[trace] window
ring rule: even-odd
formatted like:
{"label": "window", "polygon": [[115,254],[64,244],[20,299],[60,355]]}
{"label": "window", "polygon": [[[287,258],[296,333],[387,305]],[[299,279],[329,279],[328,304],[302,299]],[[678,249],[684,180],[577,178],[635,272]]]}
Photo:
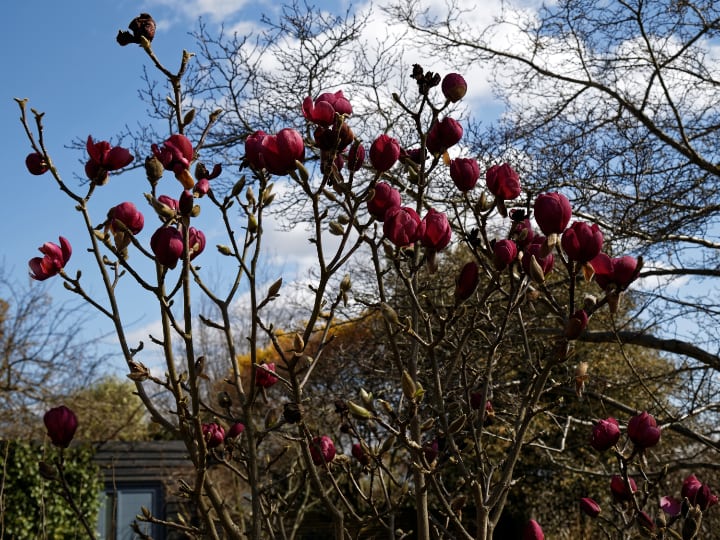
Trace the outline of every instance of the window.
{"label": "window", "polygon": [[[160,484],[133,484],[131,485],[109,485],[101,496],[101,506],[98,519],[97,530],[100,538],[107,540],[134,540],[138,537],[131,527],[132,522],[136,520],[136,515],[142,515],[142,507],[148,508],[154,516],[162,518],[161,489]],[[163,533],[160,527],[147,523],[137,521],[141,531],[146,534],[156,539],[162,538]]]}

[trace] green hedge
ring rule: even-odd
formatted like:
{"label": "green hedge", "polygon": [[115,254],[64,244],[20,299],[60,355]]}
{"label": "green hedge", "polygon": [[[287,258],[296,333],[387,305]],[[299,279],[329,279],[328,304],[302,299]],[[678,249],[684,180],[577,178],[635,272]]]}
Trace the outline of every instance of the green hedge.
{"label": "green hedge", "polygon": [[[39,471],[40,460],[52,464],[58,456],[58,449],[17,442],[0,442],[0,470],[3,474],[1,482],[2,495],[0,519],[0,536],[4,539],[46,539],[87,538],[87,534],[68,504],[61,495],[61,487],[58,482],[43,479]],[[75,500],[92,526],[96,523],[102,485],[98,468],[92,461],[94,450],[87,446],[75,446],[64,450],[64,466],[66,476]]]}

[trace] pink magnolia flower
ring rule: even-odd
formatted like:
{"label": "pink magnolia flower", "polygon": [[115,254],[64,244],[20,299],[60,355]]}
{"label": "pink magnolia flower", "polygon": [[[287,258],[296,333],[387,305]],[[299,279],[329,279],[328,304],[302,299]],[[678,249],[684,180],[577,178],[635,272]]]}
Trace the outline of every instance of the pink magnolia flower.
{"label": "pink magnolia flower", "polygon": [[191,142],[186,136],[179,134],[174,134],[167,139],[160,148],[157,144],[153,144],[151,148],[154,156],[160,161],[165,170],[172,171],[185,189],[191,189],[195,183],[189,171],[190,164],[194,158],[194,150]]}
{"label": "pink magnolia flower", "polygon": [[532,241],[524,250],[524,254],[522,260],[522,264],[524,271],[528,274],[530,274],[531,257],[534,256],[545,276],[552,271],[554,264],[554,255],[551,253],[544,257],[541,256],[542,248],[546,238],[539,235],[534,235]]}
{"label": "pink magnolia flower", "polygon": [[368,454],[364,451],[360,443],[353,443],[351,451],[352,455],[363,465],[366,466],[370,463],[370,458]]}
{"label": "pink magnolia flower", "polygon": [[184,245],[182,233],[177,228],[168,226],[162,226],[155,231],[151,238],[150,245],[158,263],[169,268],[175,268],[184,250]]}
{"label": "pink magnolia flower", "polygon": [[348,159],[347,165],[349,170],[353,171],[357,171],[361,168],[364,163],[366,156],[366,151],[364,146],[360,143],[356,142],[350,149],[348,153]]}
{"label": "pink magnolia flower", "polygon": [[636,517],[638,523],[641,527],[650,531],[654,531],[656,528],[655,522],[650,515],[643,511],[640,511]]}
{"label": "pink magnolia flower", "polygon": [[333,442],[331,438],[325,435],[313,438],[310,445],[310,451],[313,463],[317,466],[333,461],[336,454],[336,450]]}
{"label": "pink magnolia flower", "polygon": [[496,269],[500,271],[504,270],[506,268],[516,260],[518,253],[518,248],[514,241],[507,239],[502,239],[495,242],[493,246],[493,261]]}
{"label": "pink magnolia flower", "polygon": [[89,180],[96,184],[101,185],[107,182],[109,172],[120,169],[130,164],[134,158],[127,149],[118,146],[112,147],[109,142],[105,141],[94,142],[91,135],[87,137],[86,148],[90,157],[85,166],[85,173]]}
{"label": "pink magnolia flower", "polygon": [[409,207],[395,207],[388,210],[385,215],[385,220],[383,230],[386,237],[394,244],[399,247],[403,247],[412,244],[420,239],[422,231],[422,223],[420,217],[415,210]]}
{"label": "pink magnolia flower", "polygon": [[71,257],[72,251],[71,245],[67,239],[61,236],[59,239],[60,245],[49,242],[44,243],[39,249],[43,256],[30,259],[29,263],[30,273],[30,277],[36,280],[41,281],[58,274],[65,266]]}
{"label": "pink magnolia flower", "polygon": [[625,289],[638,277],[641,267],[638,261],[634,258],[630,256],[625,256],[612,259],[604,253],[600,253],[589,262],[593,268],[595,280],[602,289],[607,289],[608,286],[614,285],[621,289]]}
{"label": "pink magnolia flower", "polygon": [[219,446],[223,443],[225,436],[224,428],[216,423],[203,423],[201,427],[206,444],[209,449],[215,448]]}
{"label": "pink magnolia flower", "polygon": [[614,418],[610,417],[606,419],[598,421],[593,427],[590,440],[590,444],[594,449],[602,452],[607,450],[614,446],[618,441],[620,437],[620,431],[618,421]]}
{"label": "pink magnolia flower", "polygon": [[463,129],[459,122],[449,117],[445,117],[442,121],[435,122],[430,129],[427,135],[426,142],[426,147],[429,152],[433,154],[440,154],[459,142],[463,134]]}
{"label": "pink magnolia flower", "polygon": [[66,406],[60,406],[51,409],[46,412],[43,418],[48,434],[52,442],[52,444],[60,448],[67,448],[74,437],[78,424],[78,419],[74,412]]}
{"label": "pink magnolia flower", "polygon": [[383,133],[375,139],[370,148],[369,157],[371,164],[376,171],[380,172],[384,172],[390,169],[398,161],[401,151],[400,146],[397,140]]}
{"label": "pink magnolia flower", "polygon": [[296,169],[296,161],[303,161],[305,150],[302,136],[296,130],[289,128],[284,128],[275,135],[267,135],[263,137],[260,143],[260,154],[263,165],[271,174],[278,175],[285,175]]}
{"label": "pink magnolia flower", "polygon": [[420,239],[423,246],[435,252],[440,251],[446,247],[450,241],[452,233],[450,225],[446,215],[431,208],[423,219],[421,223]]}
{"label": "pink magnolia flower", "polygon": [[399,191],[385,182],[380,182],[375,185],[372,198],[368,200],[367,204],[368,210],[373,217],[379,221],[383,222],[388,211],[394,208],[399,208],[401,204],[401,195]]}
{"label": "pink magnolia flower", "polygon": [[588,262],[599,254],[603,243],[603,236],[597,224],[590,225],[586,223],[576,221],[568,228],[563,232],[561,242],[562,247],[570,260],[582,263]]}
{"label": "pink magnolia flower", "polygon": [[637,490],[637,486],[635,482],[632,478],[629,478],[629,489],[626,485],[622,476],[613,474],[610,485],[611,493],[615,501],[622,502],[630,501]]}
{"label": "pink magnolia flower", "polygon": [[279,379],[275,374],[276,369],[274,361],[273,363],[260,364],[256,367],[255,376],[255,384],[259,387],[264,388],[268,388],[277,383]]}
{"label": "pink magnolia flower", "polygon": [[589,320],[586,310],[580,309],[575,312],[568,320],[564,329],[564,336],[569,339],[577,339],[587,327]]}
{"label": "pink magnolia flower", "polygon": [[496,198],[503,200],[511,200],[517,198],[521,192],[521,188],[518,173],[507,163],[491,166],[486,172],[486,183],[489,190]]}
{"label": "pink magnolia flower", "polygon": [[522,540],[544,540],[544,534],[542,529],[540,525],[534,520],[530,520],[526,525],[523,532]]}
{"label": "pink magnolia flower", "polygon": [[590,517],[597,517],[601,512],[601,508],[597,502],[591,498],[585,497],[580,499],[580,507],[583,512]]}
{"label": "pink magnolia flower", "polygon": [[718,502],[718,497],[712,493],[708,485],[701,483],[693,473],[684,480],[681,492],[682,498],[688,498],[691,504],[700,506],[701,510],[704,511]]}
{"label": "pink magnolia flower", "polygon": [[113,232],[122,232],[118,223],[122,223],[132,234],[137,234],[142,231],[144,224],[144,216],[132,202],[124,202],[108,210],[108,215],[109,225]]}
{"label": "pink magnolia flower", "polygon": [[350,103],[344,96],[342,91],[338,91],[334,93],[324,93],[317,97],[314,102],[310,96],[306,97],[303,102],[302,109],[305,118],[314,123],[323,126],[331,126],[334,122],[335,113],[346,115],[352,114],[352,107]]}
{"label": "pink magnolia flower", "polygon": [[478,266],[474,261],[470,261],[463,266],[459,275],[456,280],[455,296],[457,301],[463,301],[468,299],[476,289],[479,282],[479,270]]}
{"label": "pink magnolia flower", "polygon": [[245,140],[245,158],[252,168],[260,170],[260,169],[264,168],[264,163],[261,152],[263,139],[268,136],[264,131],[258,130],[248,136]]}
{"label": "pink magnolia flower", "polygon": [[669,496],[662,496],[660,502],[660,507],[662,511],[671,516],[678,516],[681,512],[683,503],[674,498]]}
{"label": "pink magnolia flower", "polygon": [[25,162],[27,168],[30,173],[34,175],[41,175],[47,172],[49,169],[47,162],[44,159],[43,155],[37,152],[34,152],[27,155]]}
{"label": "pink magnolia flower", "polygon": [[628,436],[638,449],[642,450],[654,446],[659,442],[661,434],[661,430],[657,427],[657,423],[653,416],[645,411],[631,418],[628,423],[627,430]]}
{"label": "pink magnolia flower", "polygon": [[563,232],[569,223],[571,216],[571,208],[569,200],[560,193],[555,192],[541,194],[537,197],[534,206],[534,215],[538,226],[545,235],[555,234],[559,234]]}
{"label": "pink magnolia flower", "polygon": [[191,226],[188,233],[189,236],[188,241],[190,252],[189,260],[193,260],[197,256],[204,250],[206,243],[206,238],[203,232]]}
{"label": "pink magnolia flower", "polygon": [[462,99],[465,95],[467,91],[467,84],[463,76],[457,73],[449,73],[442,79],[441,88],[443,94],[447,100],[454,103]]}
{"label": "pink magnolia flower", "polygon": [[234,439],[240,436],[244,432],[245,428],[243,423],[238,422],[233,424],[227,432],[226,431],[225,439]]}
{"label": "pink magnolia flower", "polygon": [[[511,230],[512,237],[520,248],[524,249],[533,242],[535,235],[530,219],[526,218],[521,221],[514,221]],[[511,215],[512,217],[512,210]]]}
{"label": "pink magnolia flower", "polygon": [[458,189],[463,192],[469,191],[474,188],[479,178],[479,167],[476,159],[468,158],[458,158],[451,161],[449,166],[451,178]]}

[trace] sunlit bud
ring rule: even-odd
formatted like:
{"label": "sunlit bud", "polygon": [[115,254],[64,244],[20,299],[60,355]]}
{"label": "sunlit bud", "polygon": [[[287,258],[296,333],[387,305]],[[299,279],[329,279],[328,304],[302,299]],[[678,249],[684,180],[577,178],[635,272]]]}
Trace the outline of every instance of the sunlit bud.
{"label": "sunlit bud", "polygon": [[462,99],[465,95],[467,91],[467,84],[463,76],[457,73],[449,73],[442,79],[441,88],[443,94],[447,100],[454,103]]}

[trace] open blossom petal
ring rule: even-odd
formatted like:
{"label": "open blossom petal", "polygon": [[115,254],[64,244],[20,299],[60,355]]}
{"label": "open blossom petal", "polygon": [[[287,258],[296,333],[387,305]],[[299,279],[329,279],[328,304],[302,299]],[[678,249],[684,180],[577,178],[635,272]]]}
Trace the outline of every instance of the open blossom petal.
{"label": "open blossom petal", "polygon": [[60,246],[51,242],[47,242],[38,249],[43,255],[43,257],[37,257],[30,259],[29,264],[32,279],[41,281],[58,274],[65,266],[71,257],[72,251],[71,245],[67,239],[59,236]]}

